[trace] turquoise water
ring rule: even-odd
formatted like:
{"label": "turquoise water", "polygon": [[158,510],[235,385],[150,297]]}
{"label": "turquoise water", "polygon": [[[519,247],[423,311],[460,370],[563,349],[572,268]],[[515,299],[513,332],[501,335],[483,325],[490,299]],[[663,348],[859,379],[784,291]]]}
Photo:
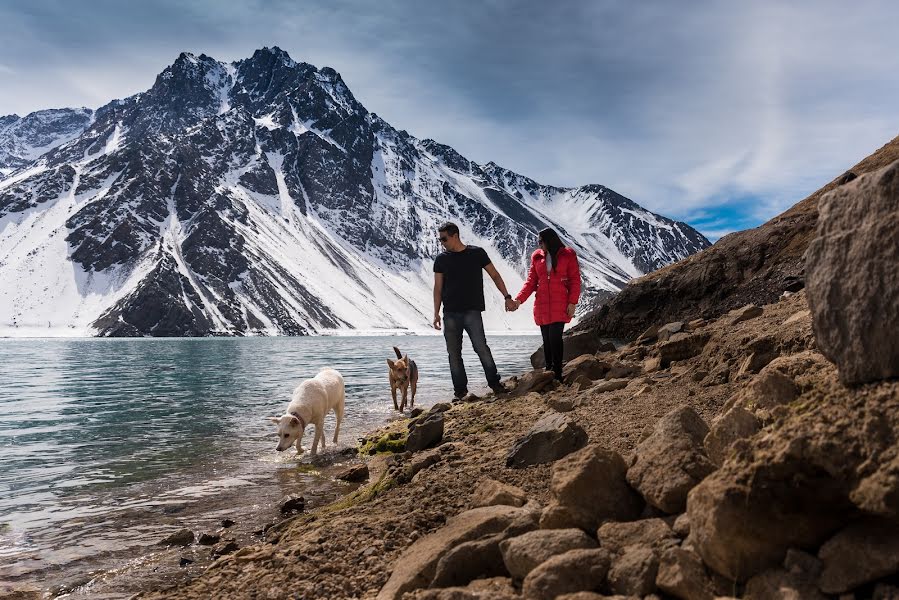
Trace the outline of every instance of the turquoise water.
{"label": "turquoise water", "polygon": [[[265,502],[275,502],[281,494],[300,492],[314,497],[322,482],[298,468],[309,456],[275,452],[277,440],[267,416],[282,414],[296,385],[326,365],[339,369],[347,383],[346,415],[337,449],[329,443],[324,460],[338,461],[338,450],[354,446],[359,436],[396,416],[390,398],[385,359],[394,357],[393,344],[416,360],[421,371],[416,405],[426,406],[452,397],[444,343],[441,336],[371,337],[144,339],[84,339],[0,340],[0,579],[42,577],[86,559],[106,556],[152,543],[177,526],[190,526]],[[530,368],[529,356],[540,343],[539,336],[493,336],[488,339],[503,378]],[[486,391],[482,368],[466,341],[465,361],[472,391]],[[333,415],[325,422],[328,442],[334,425]],[[306,432],[306,446],[311,445],[312,432]]]}

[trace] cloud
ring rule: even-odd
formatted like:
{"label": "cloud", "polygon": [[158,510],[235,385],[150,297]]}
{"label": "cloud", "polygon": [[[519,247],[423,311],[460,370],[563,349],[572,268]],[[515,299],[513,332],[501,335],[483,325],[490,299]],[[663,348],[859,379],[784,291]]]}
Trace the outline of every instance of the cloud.
{"label": "cloud", "polygon": [[156,74],[184,50],[205,53],[225,61],[247,57],[258,47],[280,45],[296,59],[337,69],[360,101],[398,128],[451,145],[476,162],[496,162],[543,183],[571,186],[599,182],[662,214],[688,220],[701,208],[717,209],[720,220],[694,223],[709,235],[762,222],[792,205],[899,133],[899,55],[894,28],[899,6],[886,2],[864,2],[849,10],[837,0],[736,3],[708,0],[685,7],[663,1],[561,0],[555,3],[498,0],[421,3],[410,0],[303,2],[272,0],[233,2],[155,0],[138,4],[96,0],[75,12],[61,0],[10,0],[0,6],[0,37],[7,41],[3,62],[17,75],[0,70],[0,114],[66,105],[96,105],[149,88]]}

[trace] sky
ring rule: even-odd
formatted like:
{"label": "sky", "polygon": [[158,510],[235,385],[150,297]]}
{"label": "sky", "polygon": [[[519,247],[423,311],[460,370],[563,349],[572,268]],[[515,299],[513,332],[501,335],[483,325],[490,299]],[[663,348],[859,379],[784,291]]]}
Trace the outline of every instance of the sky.
{"label": "sky", "polygon": [[543,183],[561,186],[603,184],[658,213],[690,223],[713,240],[729,232],[755,226],[785,210],[899,134],[899,3],[815,0],[790,2],[545,0],[456,0],[449,2],[334,0],[311,2],[276,0],[213,1],[209,0],[0,0],[0,115],[67,106],[95,107],[149,88],[157,75],[184,50],[228,61],[249,57],[256,48],[278,45],[296,60],[335,68],[362,104],[399,129],[447,144],[478,163],[494,162]]}

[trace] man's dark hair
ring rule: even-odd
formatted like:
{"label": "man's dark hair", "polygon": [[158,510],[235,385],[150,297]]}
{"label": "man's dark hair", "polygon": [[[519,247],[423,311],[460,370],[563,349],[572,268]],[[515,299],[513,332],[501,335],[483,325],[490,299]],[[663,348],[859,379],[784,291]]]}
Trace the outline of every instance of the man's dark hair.
{"label": "man's dark hair", "polygon": [[457,225],[451,222],[446,222],[438,228],[438,232],[448,234],[450,237],[459,235],[459,229]]}

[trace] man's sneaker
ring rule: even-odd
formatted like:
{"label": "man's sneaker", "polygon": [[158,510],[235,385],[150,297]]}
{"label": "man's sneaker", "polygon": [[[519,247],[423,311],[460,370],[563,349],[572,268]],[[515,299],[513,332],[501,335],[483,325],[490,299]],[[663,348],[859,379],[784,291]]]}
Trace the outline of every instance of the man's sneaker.
{"label": "man's sneaker", "polygon": [[508,393],[509,390],[501,383],[503,382],[497,382],[489,385],[490,389],[497,395],[504,394]]}
{"label": "man's sneaker", "polygon": [[469,392],[465,392],[461,394],[454,392],[454,396],[453,397],[452,402],[456,403],[457,402],[461,402],[468,393]]}

